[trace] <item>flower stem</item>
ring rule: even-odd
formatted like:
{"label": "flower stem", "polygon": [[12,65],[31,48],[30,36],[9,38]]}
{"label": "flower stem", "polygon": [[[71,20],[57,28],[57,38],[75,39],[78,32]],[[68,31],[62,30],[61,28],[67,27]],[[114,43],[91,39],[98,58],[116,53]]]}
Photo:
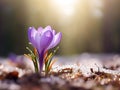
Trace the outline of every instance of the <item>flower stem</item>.
{"label": "flower stem", "polygon": [[39,72],[38,66],[38,62],[36,58],[35,61],[33,61],[35,69],[35,72]]}
{"label": "flower stem", "polygon": [[42,51],[40,55],[39,53],[39,62],[40,74],[42,72],[43,68],[44,55],[44,51]]}

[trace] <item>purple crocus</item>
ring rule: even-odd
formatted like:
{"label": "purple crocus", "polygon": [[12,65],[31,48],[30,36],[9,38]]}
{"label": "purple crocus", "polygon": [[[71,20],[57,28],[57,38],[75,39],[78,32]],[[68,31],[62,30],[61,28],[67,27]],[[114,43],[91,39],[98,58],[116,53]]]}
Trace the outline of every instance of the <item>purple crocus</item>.
{"label": "purple crocus", "polygon": [[40,73],[42,70],[43,66],[44,56],[45,52],[52,48],[53,48],[57,45],[58,45],[61,40],[62,34],[61,32],[60,32],[56,34],[55,30],[52,29],[51,26],[48,26],[44,28],[40,27],[36,30],[34,27],[29,27],[28,32],[28,38],[30,42],[33,46],[34,47],[36,48],[38,53],[39,59],[39,63]]}

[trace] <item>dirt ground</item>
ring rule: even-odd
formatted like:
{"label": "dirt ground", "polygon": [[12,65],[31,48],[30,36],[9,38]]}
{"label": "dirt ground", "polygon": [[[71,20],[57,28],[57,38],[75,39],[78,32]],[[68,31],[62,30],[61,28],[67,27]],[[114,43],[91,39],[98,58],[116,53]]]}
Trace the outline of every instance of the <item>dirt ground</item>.
{"label": "dirt ground", "polygon": [[33,63],[25,58],[23,60],[17,59],[17,60],[21,62],[17,63],[19,62],[12,63],[9,59],[5,59],[1,58],[0,63],[0,90],[120,90],[120,57],[119,55],[105,54],[89,54],[85,53],[85,54],[78,55],[65,57],[54,57],[58,59],[58,60],[53,66],[48,76],[44,75],[44,70],[41,75],[38,73],[34,73]]}

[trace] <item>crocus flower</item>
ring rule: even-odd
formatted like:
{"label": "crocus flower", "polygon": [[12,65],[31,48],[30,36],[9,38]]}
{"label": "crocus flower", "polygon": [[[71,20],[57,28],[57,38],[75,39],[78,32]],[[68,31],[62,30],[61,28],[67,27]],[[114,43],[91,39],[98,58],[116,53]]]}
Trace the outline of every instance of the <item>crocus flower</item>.
{"label": "crocus flower", "polygon": [[10,61],[10,64],[12,64],[16,66],[24,66],[24,57],[23,56],[19,56],[14,53],[10,53],[8,56],[8,60]]}
{"label": "crocus flower", "polygon": [[52,48],[53,48],[57,45],[58,45],[61,40],[62,34],[61,32],[60,32],[56,34],[55,30],[54,30],[49,26],[48,26],[44,28],[40,27],[36,30],[34,27],[29,27],[28,32],[28,38],[33,47],[35,47],[37,50],[39,59],[39,63],[40,73],[42,70],[43,66],[44,56],[45,52]]}
{"label": "crocus flower", "polygon": [[12,53],[10,53],[8,57],[10,61],[11,60],[12,62],[16,62],[17,56],[16,54]]}

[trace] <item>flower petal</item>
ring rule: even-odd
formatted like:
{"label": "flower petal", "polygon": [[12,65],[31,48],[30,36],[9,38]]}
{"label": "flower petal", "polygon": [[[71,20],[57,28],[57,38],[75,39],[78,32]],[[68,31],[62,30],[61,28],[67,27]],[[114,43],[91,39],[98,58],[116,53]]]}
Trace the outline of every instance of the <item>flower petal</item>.
{"label": "flower petal", "polygon": [[55,30],[52,31],[53,35],[53,37],[56,33],[56,31]]}
{"label": "flower petal", "polygon": [[40,27],[37,29],[39,33],[41,33],[43,29],[44,28]]}
{"label": "flower petal", "polygon": [[34,27],[29,27],[28,30],[28,38],[30,42],[31,42],[34,47],[36,47],[35,38],[35,37],[37,33],[37,32]]}
{"label": "flower petal", "polygon": [[51,43],[47,49],[47,50],[52,48],[56,46],[56,45],[60,43],[62,37],[62,33],[60,32],[56,34],[53,39]]}
{"label": "flower petal", "polygon": [[46,30],[52,30],[51,25],[50,27],[49,25],[44,28]]}
{"label": "flower petal", "polygon": [[48,32],[48,30],[52,32],[52,30],[51,26],[47,26],[42,30],[41,34],[44,34],[47,30]]}
{"label": "flower petal", "polygon": [[35,35],[35,40],[37,51],[39,48],[40,44],[41,34],[37,32],[36,37]]}
{"label": "flower petal", "polygon": [[51,31],[49,30],[45,32],[43,32],[45,33],[41,36],[38,49],[39,49],[39,53],[40,53],[44,50],[45,51],[50,44],[53,38],[53,35]]}

